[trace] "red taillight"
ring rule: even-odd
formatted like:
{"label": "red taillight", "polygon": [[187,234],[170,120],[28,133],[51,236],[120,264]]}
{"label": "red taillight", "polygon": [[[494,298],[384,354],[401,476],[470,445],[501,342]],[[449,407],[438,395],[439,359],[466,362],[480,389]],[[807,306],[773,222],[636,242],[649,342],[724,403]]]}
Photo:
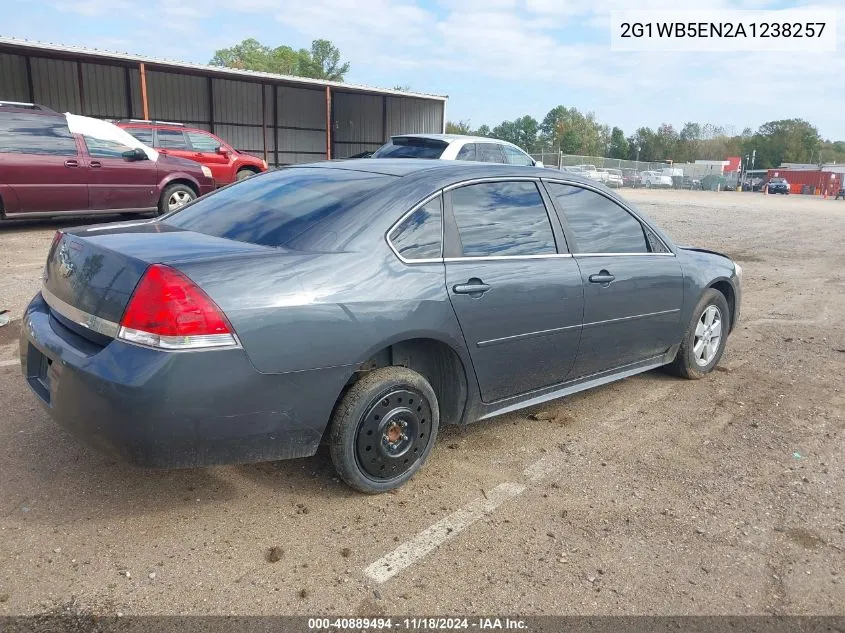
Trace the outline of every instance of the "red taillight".
{"label": "red taillight", "polygon": [[126,308],[120,323],[119,338],[144,345],[166,349],[191,349],[237,345],[237,341],[224,314],[202,289],[182,273],[167,266],[155,264],[147,269],[134,291]]}
{"label": "red taillight", "polygon": [[50,252],[52,252],[61,240],[64,234],[62,230],[57,230],[54,235],[53,238],[50,249]]}

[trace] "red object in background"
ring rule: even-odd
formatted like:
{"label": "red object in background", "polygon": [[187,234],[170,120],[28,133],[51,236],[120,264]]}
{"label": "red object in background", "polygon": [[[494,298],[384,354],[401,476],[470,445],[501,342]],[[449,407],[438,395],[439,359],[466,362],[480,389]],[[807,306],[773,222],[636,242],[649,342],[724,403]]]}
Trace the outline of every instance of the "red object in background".
{"label": "red object in background", "polygon": [[216,186],[220,187],[267,170],[267,163],[260,158],[238,151],[228,143],[210,132],[178,124],[149,121],[116,121],[117,126],[122,128],[142,142],[162,153],[194,161],[206,166],[211,170]]}
{"label": "red object in background", "polygon": [[739,171],[741,162],[741,157],[727,157],[728,165],[725,166],[723,172],[734,172]]}
{"label": "red object in background", "polygon": [[785,178],[790,185],[790,193],[801,194],[804,187],[809,185],[812,189],[812,193],[822,195],[826,191],[828,195],[834,195],[842,187],[844,173],[815,170],[791,170],[780,168],[776,169],[768,169],[766,181],[774,177]]}

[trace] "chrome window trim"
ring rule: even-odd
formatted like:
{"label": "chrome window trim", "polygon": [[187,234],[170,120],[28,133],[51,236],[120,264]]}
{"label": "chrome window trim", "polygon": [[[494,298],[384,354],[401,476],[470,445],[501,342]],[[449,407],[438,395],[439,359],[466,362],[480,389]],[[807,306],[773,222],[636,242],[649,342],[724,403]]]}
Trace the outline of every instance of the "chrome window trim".
{"label": "chrome window trim", "polygon": [[440,257],[432,258],[427,258],[409,259],[402,256],[391,240],[390,236],[405,220],[418,210],[433,200],[442,195],[443,190],[438,190],[437,192],[425,198],[414,206],[400,217],[385,233],[385,239],[389,247],[396,257],[402,262],[406,264],[433,263],[439,263],[443,261],[443,253],[445,236],[444,221],[443,215],[444,213],[443,203],[441,200],[441,234]]}
{"label": "chrome window trim", "polygon": [[119,324],[101,318],[79,309],[67,303],[56,296],[46,288],[42,288],[41,291],[42,296],[50,308],[63,317],[76,324],[92,331],[111,338],[117,338],[119,328]]}
{"label": "chrome window trim", "polygon": [[520,260],[543,259],[551,259],[572,258],[573,254],[564,254],[556,253],[554,254],[517,255],[469,257],[448,257],[441,260],[447,263],[454,262],[461,262],[470,261],[474,262],[481,261]]}
{"label": "chrome window trim", "polygon": [[[617,204],[630,214],[642,224],[650,228],[655,237],[664,247],[669,252],[665,253],[647,252],[649,253],[613,253],[607,254],[585,253],[575,253],[575,255],[588,256],[597,256],[602,255],[607,256],[630,255],[652,255],[677,256],[649,223],[644,221],[638,214],[625,203],[608,196],[598,188],[586,183],[579,182],[557,178],[548,178],[544,176],[542,180],[546,183],[578,187],[592,191],[608,199]],[[566,210],[563,210],[564,215]],[[648,242],[646,237],[646,243]]]}
{"label": "chrome window trim", "polygon": [[576,253],[574,254],[576,258],[589,257],[614,257],[647,256],[654,256],[673,257],[676,255],[670,252],[666,253],[650,252],[632,252],[630,253]]}
{"label": "chrome window trim", "polygon": [[[469,179],[467,180],[454,183],[443,188],[443,193],[445,193],[461,187],[475,184],[495,182],[531,181],[537,183],[539,188],[540,177],[534,176],[496,176],[494,177],[486,177]],[[518,167],[512,165],[510,167]],[[492,163],[484,163],[488,164]]]}

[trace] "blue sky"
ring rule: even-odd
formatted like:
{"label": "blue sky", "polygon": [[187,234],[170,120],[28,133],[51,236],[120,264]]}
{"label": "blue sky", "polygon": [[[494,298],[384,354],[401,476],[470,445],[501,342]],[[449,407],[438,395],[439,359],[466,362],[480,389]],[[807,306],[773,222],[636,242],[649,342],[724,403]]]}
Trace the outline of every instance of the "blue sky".
{"label": "blue sky", "polygon": [[[720,124],[737,133],[772,119],[802,117],[816,125],[824,137],[845,141],[845,6],[839,13],[837,53],[611,53],[608,16],[611,9],[783,8],[809,5],[802,0],[650,0],[647,4],[626,0],[144,0],[7,0],[0,35],[99,48],[205,63],[217,48],[227,47],[249,36],[268,44],[308,47],[312,39],[322,37],[334,41],[352,66],[346,81],[384,87],[408,85],[415,90],[449,95],[446,118],[493,125],[528,113],[540,119],[558,103],[594,112],[601,122],[620,126],[629,135],[639,124],[655,127],[664,122],[680,128],[685,121]],[[815,0],[814,6],[838,7],[842,0]]]}

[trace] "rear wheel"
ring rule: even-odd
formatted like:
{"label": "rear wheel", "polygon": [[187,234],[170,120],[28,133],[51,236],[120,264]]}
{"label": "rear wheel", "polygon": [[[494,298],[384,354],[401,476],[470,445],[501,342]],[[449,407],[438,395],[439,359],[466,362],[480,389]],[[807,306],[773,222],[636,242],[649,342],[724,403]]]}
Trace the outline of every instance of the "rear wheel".
{"label": "rear wheel", "polygon": [[159,202],[159,214],[162,214],[174,211],[191,202],[197,198],[196,192],[192,188],[184,184],[178,183],[168,186],[163,192]]}
{"label": "rear wheel", "polygon": [[711,288],[704,292],[696,308],[675,359],[667,368],[672,373],[690,379],[700,379],[715,368],[722,356],[730,329],[730,313],[728,305],[723,293]]}
{"label": "rear wheel", "polygon": [[439,427],[439,406],[435,392],[423,376],[405,367],[385,367],[368,372],[344,395],[332,418],[329,443],[332,460],[339,475],[349,486],[364,493],[375,494],[398,488],[411,478],[421,467],[434,445]]}

